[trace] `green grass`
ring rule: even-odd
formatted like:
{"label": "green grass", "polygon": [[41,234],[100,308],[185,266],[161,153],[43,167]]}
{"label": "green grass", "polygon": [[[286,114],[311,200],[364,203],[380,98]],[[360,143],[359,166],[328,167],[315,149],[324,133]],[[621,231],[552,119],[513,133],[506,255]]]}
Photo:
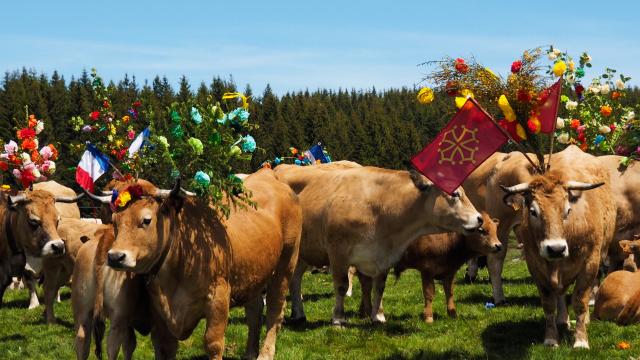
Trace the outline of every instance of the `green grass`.
{"label": "green grass", "polygon": [[[544,323],[538,296],[518,251],[513,249],[505,266],[505,289],[510,305],[489,310],[484,308],[484,303],[489,300],[491,291],[486,270],[481,271],[479,283],[471,285],[461,284],[462,270],[458,274],[458,284],[455,291],[459,317],[455,319],[447,319],[441,286],[437,284],[437,295],[434,307],[436,315],[435,323],[429,325],[422,323],[421,316],[423,303],[418,272],[408,271],[397,281],[390,276],[384,300],[387,324],[376,326],[356,315],[359,299],[359,286],[356,280],[353,298],[348,298],[346,304],[350,323],[345,329],[335,329],[329,325],[333,300],[330,276],[323,274],[306,274],[304,285],[308,323],[294,328],[286,326],[278,337],[276,358],[281,359],[515,359],[523,358],[542,359],[590,358],[623,359],[640,358],[640,326],[620,327],[611,323],[593,321],[589,327],[590,350],[571,350],[572,334],[565,334],[560,349],[548,349],[542,346]],[[42,321],[42,309],[27,311],[27,291],[9,291],[5,296],[5,307],[0,310],[0,359],[70,359],[74,357],[73,344],[73,320],[70,309],[69,290],[65,289],[62,303],[55,306],[59,325],[47,326]],[[226,335],[226,358],[237,359],[243,354],[246,338],[246,327],[243,323],[243,309],[233,309]],[[203,328],[202,322],[189,339],[180,343],[178,359],[206,359],[202,344]],[[149,338],[138,337],[135,359],[152,359],[153,353]],[[624,339],[632,345],[631,350],[616,350],[616,344]]]}

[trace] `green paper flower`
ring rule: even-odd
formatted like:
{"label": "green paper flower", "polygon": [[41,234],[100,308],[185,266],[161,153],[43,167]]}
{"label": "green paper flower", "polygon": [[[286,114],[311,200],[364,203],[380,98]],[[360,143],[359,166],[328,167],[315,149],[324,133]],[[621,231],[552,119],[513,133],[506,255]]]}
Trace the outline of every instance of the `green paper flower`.
{"label": "green paper flower", "polygon": [[167,138],[164,136],[157,136],[157,139],[158,143],[162,145],[163,147],[168,149],[169,148],[169,144]]}
{"label": "green paper flower", "polygon": [[209,143],[213,145],[217,145],[221,143],[221,135],[217,132],[213,132],[209,137]]}
{"label": "green paper flower", "polygon": [[184,136],[184,131],[181,125],[178,124],[173,127],[172,127],[170,131],[173,136],[177,138],[180,138]]}
{"label": "green paper flower", "polygon": [[210,176],[204,172],[203,171],[199,171],[195,174],[194,179],[196,182],[198,184],[204,187],[209,186],[210,182]]}
{"label": "green paper flower", "polygon": [[230,156],[238,156],[242,154],[242,151],[240,147],[236,145],[235,145],[233,146],[232,146],[229,152]]}
{"label": "green paper flower", "polygon": [[196,156],[202,155],[204,150],[202,142],[199,139],[191,137],[187,141],[191,147],[193,151]]}
{"label": "green paper flower", "polygon": [[175,123],[180,123],[181,119],[181,118],[179,114],[176,110],[172,110],[170,114],[171,118],[171,120]]}

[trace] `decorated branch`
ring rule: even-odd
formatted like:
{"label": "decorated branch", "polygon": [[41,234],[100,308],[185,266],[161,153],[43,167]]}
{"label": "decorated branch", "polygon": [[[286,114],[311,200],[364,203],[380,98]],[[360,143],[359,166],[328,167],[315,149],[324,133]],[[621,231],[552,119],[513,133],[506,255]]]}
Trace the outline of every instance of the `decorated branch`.
{"label": "decorated branch", "polygon": [[44,121],[36,119],[34,114],[29,115],[28,107],[24,107],[26,116],[25,127],[21,128],[16,131],[16,136],[19,142],[11,140],[5,145],[2,153],[0,153],[0,170],[2,173],[9,172],[24,189],[29,188],[33,183],[47,180],[55,172],[56,168],[55,162],[58,158],[58,151],[52,143],[44,146],[38,150],[40,144],[37,136],[44,130]]}

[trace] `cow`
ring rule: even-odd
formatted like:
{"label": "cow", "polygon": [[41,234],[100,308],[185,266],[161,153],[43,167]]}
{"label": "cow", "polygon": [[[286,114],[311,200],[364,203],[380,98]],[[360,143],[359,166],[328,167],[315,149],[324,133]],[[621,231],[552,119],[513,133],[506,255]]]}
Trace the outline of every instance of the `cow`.
{"label": "cow", "polygon": [[[205,348],[211,359],[221,359],[224,348],[224,332],[227,324],[230,306],[245,305],[249,332],[246,357],[272,359],[275,353],[276,334],[282,323],[286,291],[298,257],[302,217],[302,212],[296,196],[291,189],[277,180],[271,170],[263,169],[244,179],[244,184],[257,208],[232,206],[229,218],[225,220],[208,202],[189,196],[185,197],[178,181],[172,190],[163,190],[144,180],[116,185],[116,190],[132,189],[141,194],[123,208],[117,208],[113,215],[115,241],[107,256],[107,265],[114,269],[144,274],[152,308],[166,326],[166,330],[158,329],[154,341],[157,357],[175,357],[177,341],[189,337],[202,317],[206,319]],[[258,355],[263,300],[262,291],[266,288],[267,332],[263,347]]]}
{"label": "cow", "polygon": [[638,268],[640,259],[640,236],[634,234],[634,240],[620,240],[618,243],[623,253],[627,255],[623,262],[623,270],[632,272],[636,272]]}
{"label": "cow", "polygon": [[577,318],[573,348],[588,348],[587,324],[589,320],[588,304],[592,285],[596,279],[601,261],[605,258],[615,230],[616,204],[611,195],[610,178],[608,170],[599,164],[596,158],[583,152],[573,145],[554,156],[552,168],[543,174],[534,176],[530,180],[511,186],[501,186],[505,194],[504,202],[518,212],[520,225],[515,229],[516,236],[524,243],[523,251],[526,263],[540,294],[546,322],[544,342],[546,346],[557,347],[559,342],[558,326],[568,327],[568,316],[564,295],[568,288],[575,283],[572,298],[572,304]]}
{"label": "cow", "polygon": [[72,277],[72,296],[71,300],[75,326],[75,347],[77,359],[88,359],[92,332],[96,339],[95,355],[100,359],[102,355],[102,339],[104,332],[106,319],[110,319],[110,329],[107,342],[107,354],[109,359],[116,359],[121,346],[126,359],[131,359],[136,346],[135,330],[146,336],[151,331],[152,319],[147,293],[144,284],[144,276],[115,270],[107,266],[107,253],[115,240],[113,225],[91,224],[80,233],[84,243],[79,249]]}
{"label": "cow", "polygon": [[603,281],[595,299],[594,312],[594,318],[600,320],[616,322],[620,325],[630,325],[640,322],[640,273],[636,272],[622,271],[616,271],[609,274]]}
{"label": "cow", "polygon": [[379,316],[386,273],[399,258],[412,241],[425,234],[449,231],[472,231],[482,225],[482,218],[467,198],[463,189],[459,189],[451,196],[442,192],[423,176],[414,171],[400,171],[369,167],[357,167],[330,168],[319,165],[303,168],[281,165],[276,168],[277,178],[289,185],[299,196],[304,215],[303,233],[301,245],[301,260],[296,269],[291,289],[292,305],[292,322],[303,321],[305,317],[300,292],[300,279],[308,265],[319,267],[329,265],[334,283],[335,303],[331,323],[336,326],[345,325],[344,300],[348,287],[348,266],[354,266],[364,275],[374,278],[374,304],[370,316],[374,322],[385,322],[384,316]]}
{"label": "cow", "polygon": [[[6,288],[11,283],[13,275],[20,276],[25,274],[25,266],[28,259],[40,260],[53,257],[62,256],[65,252],[65,245],[57,231],[57,225],[60,218],[55,203],[75,203],[81,196],[68,196],[56,195],[44,190],[28,190],[10,195],[0,194],[0,305]],[[35,296],[35,282],[27,281],[31,292],[31,308],[37,306],[37,296]]]}
{"label": "cow", "polygon": [[[394,272],[398,278],[405,269],[417,269],[421,274],[424,303],[423,318],[426,323],[433,323],[433,316],[432,304],[435,293],[434,279],[442,280],[446,299],[448,315],[455,318],[457,314],[453,294],[454,280],[457,270],[469,259],[478,256],[500,251],[502,245],[497,236],[497,226],[499,222],[497,219],[491,219],[488,214],[483,212],[483,225],[478,229],[470,234],[450,233],[427,235],[421,237],[409,246],[398,263],[394,265]],[[371,287],[363,285],[362,308],[366,310],[371,307]]]}

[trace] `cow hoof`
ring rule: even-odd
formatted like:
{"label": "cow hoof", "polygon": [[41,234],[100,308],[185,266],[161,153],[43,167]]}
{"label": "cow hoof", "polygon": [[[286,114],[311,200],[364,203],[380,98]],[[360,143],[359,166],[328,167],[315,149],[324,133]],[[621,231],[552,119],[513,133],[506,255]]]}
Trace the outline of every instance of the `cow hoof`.
{"label": "cow hoof", "polygon": [[587,340],[576,340],[574,343],[573,348],[576,349],[589,349],[589,345]]}
{"label": "cow hoof", "polygon": [[332,319],[332,324],[334,328],[343,329],[347,322],[346,319]]}
{"label": "cow hoof", "polygon": [[433,316],[432,316],[425,317],[425,321],[424,319],[425,323],[426,323],[430,324],[434,322],[434,320]]}
{"label": "cow hoof", "polygon": [[386,319],[384,314],[377,314],[372,317],[372,321],[374,324],[377,323],[381,324],[386,323]]}
{"label": "cow hoof", "polygon": [[494,300],[494,304],[497,306],[507,306],[510,304],[504,299],[502,300]]}
{"label": "cow hoof", "polygon": [[37,302],[31,302],[28,308],[28,310],[30,310],[38,308],[40,304]]}
{"label": "cow hoof", "polygon": [[555,339],[545,339],[544,342],[544,346],[549,347],[554,347],[552,348],[558,347],[558,341]]}

